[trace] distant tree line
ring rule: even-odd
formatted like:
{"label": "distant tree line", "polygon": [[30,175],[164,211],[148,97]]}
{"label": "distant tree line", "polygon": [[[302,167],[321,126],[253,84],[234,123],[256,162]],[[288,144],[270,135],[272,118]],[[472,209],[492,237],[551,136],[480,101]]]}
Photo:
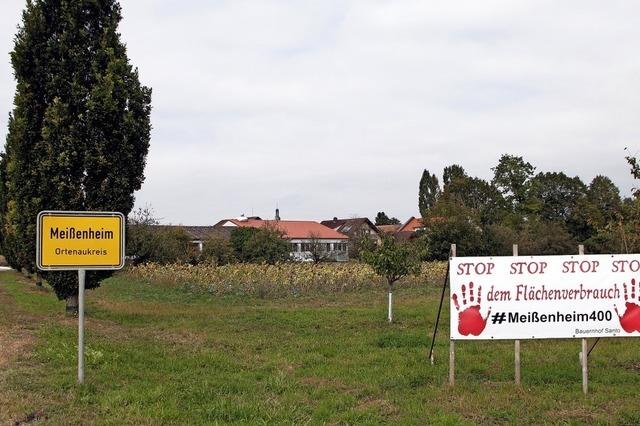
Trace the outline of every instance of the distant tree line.
{"label": "distant tree line", "polygon": [[[631,197],[622,198],[618,188],[607,176],[597,175],[587,185],[578,176],[571,177],[562,172],[536,172],[536,168],[519,156],[504,154],[493,169],[493,178],[489,181],[468,175],[462,166],[456,164],[446,167],[443,172],[441,185],[436,175],[424,170],[419,186],[418,205],[425,227],[414,243],[422,247],[425,260],[442,260],[447,259],[451,243],[456,243],[459,255],[508,255],[512,253],[512,244],[519,244],[519,253],[528,255],[575,254],[578,244],[584,244],[588,253],[627,253],[640,251],[640,204],[638,191]],[[640,178],[640,168],[634,157],[626,157],[635,178]]]}
{"label": "distant tree line", "polygon": [[[397,246],[424,261],[448,259],[450,245],[456,242],[459,256],[511,255],[513,244],[518,244],[520,255],[576,254],[578,244],[584,244],[588,253],[628,253],[640,251],[640,191],[634,190],[632,196],[623,198],[617,186],[607,176],[597,175],[587,185],[578,177],[571,177],[562,172],[536,172],[536,168],[521,157],[504,154],[493,169],[493,178],[489,181],[470,176],[462,166],[455,164],[445,167],[440,181],[437,175],[425,170],[420,180],[418,205],[425,226],[412,241],[406,244],[398,242]],[[127,234],[127,252],[134,263],[151,262],[162,263],[183,262],[221,265],[240,262],[276,263],[289,260],[290,246],[277,229],[236,228],[228,239],[214,238],[204,242],[203,252],[198,252],[184,232],[174,227],[163,228],[146,212],[140,210],[129,216],[130,229]],[[350,258],[371,263],[372,255],[382,255],[369,237],[355,238]],[[375,219],[376,225],[400,224],[399,220],[379,211]],[[633,177],[640,180],[640,165],[635,157],[627,157]],[[327,260],[324,252],[319,251],[312,259],[317,262]]]}
{"label": "distant tree line", "polygon": [[395,217],[393,217],[389,218],[385,212],[378,212],[375,218],[375,225],[377,226],[388,225],[398,225],[400,224],[400,220]]}

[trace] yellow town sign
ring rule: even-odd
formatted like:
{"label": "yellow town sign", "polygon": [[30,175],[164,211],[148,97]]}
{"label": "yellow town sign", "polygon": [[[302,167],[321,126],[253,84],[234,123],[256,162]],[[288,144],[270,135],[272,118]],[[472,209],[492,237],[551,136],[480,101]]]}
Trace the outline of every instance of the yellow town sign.
{"label": "yellow town sign", "polygon": [[42,270],[74,270],[83,269],[94,270],[119,269],[124,266],[125,220],[121,213],[111,212],[79,212],[57,211],[43,211],[38,214],[37,223],[37,267]]}

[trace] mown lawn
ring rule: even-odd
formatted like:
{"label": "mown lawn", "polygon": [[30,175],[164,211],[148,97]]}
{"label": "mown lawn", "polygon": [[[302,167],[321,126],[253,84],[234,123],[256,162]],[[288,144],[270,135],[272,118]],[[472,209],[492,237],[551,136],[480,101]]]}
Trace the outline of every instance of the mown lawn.
{"label": "mown lawn", "polygon": [[63,316],[64,306],[48,289],[39,289],[13,272],[0,273],[0,424],[32,420],[45,423],[176,424],[244,423],[255,424],[380,424],[571,423],[640,424],[640,339],[608,339],[597,345],[590,360],[590,394],[585,397],[581,391],[581,375],[578,359],[579,341],[522,341],[522,389],[513,384],[513,342],[458,343],[457,382],[453,390],[446,385],[448,366],[448,314],[436,349],[436,366],[429,365],[427,353],[439,299],[439,282],[417,289],[400,289],[395,296],[397,323],[387,325],[385,290],[280,300],[221,298],[192,294],[167,285],[151,284],[122,277],[111,278],[98,290],[87,292],[87,356],[86,385],[76,386],[76,320]]}

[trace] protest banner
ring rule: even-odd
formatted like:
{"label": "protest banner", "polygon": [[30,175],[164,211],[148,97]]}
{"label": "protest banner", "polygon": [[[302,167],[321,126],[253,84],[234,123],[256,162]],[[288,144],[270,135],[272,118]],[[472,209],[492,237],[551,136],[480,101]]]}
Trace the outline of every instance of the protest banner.
{"label": "protest banner", "polygon": [[576,338],[640,336],[640,255],[583,255],[581,256],[452,257],[450,270],[451,308],[451,340],[462,340]]}

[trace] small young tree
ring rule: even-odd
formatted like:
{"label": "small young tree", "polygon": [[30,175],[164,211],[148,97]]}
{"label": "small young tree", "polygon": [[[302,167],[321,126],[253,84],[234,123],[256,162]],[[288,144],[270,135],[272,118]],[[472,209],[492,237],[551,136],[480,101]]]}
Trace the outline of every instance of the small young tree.
{"label": "small young tree", "polygon": [[416,252],[412,247],[405,243],[400,243],[391,237],[385,237],[380,245],[375,250],[364,253],[363,257],[366,263],[370,265],[376,273],[386,279],[388,287],[388,321],[392,323],[393,319],[392,303],[393,305],[393,286],[397,281],[406,276],[419,273],[421,265]]}
{"label": "small young tree", "polygon": [[308,245],[311,258],[315,264],[328,260],[330,256],[330,252],[327,248],[327,243],[323,242],[320,238],[317,233],[309,233],[309,241]]}

